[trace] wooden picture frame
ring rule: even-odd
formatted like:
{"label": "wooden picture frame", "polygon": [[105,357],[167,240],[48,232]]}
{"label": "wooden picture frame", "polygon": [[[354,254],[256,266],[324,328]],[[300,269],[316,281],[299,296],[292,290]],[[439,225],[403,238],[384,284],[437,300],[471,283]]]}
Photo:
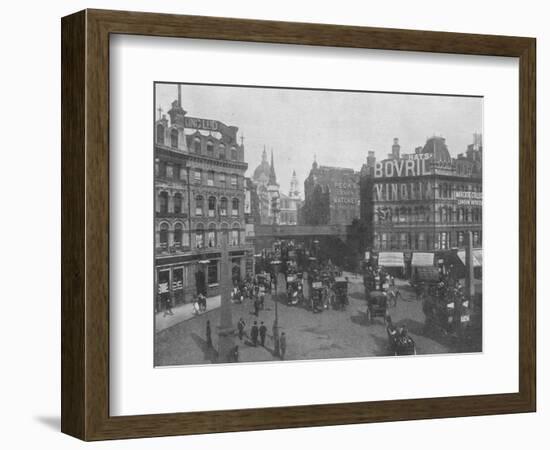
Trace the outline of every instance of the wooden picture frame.
{"label": "wooden picture frame", "polygon": [[[99,10],[86,10],[62,18],[62,349],[62,432],[86,440],[130,438],[406,420],[511,413],[536,411],[536,133],[535,112],[536,41],[532,38],[281,22]],[[109,35],[116,34],[175,37],[425,52],[519,57],[520,190],[519,215],[519,392],[503,394],[279,407],[272,408],[130,416],[109,416]]]}

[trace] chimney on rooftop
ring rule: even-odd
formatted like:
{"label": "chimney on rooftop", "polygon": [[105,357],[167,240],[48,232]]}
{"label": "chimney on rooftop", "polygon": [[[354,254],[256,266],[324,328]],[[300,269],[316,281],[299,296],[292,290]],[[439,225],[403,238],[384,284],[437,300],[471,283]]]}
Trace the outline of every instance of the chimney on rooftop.
{"label": "chimney on rooftop", "polygon": [[399,140],[398,138],[394,138],[393,140],[392,151],[392,155],[393,159],[399,159],[400,157],[400,149]]}

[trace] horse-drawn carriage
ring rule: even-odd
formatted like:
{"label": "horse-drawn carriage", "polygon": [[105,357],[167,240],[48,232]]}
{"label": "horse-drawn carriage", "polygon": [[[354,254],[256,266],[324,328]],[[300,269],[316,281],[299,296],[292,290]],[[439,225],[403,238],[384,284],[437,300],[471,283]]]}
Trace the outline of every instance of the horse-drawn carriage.
{"label": "horse-drawn carriage", "polygon": [[371,323],[374,318],[379,317],[385,318],[387,314],[388,300],[386,292],[378,290],[374,290],[372,291],[367,291],[366,294],[367,307],[366,312],[366,320]]}
{"label": "horse-drawn carriage", "polygon": [[319,312],[323,312],[324,308],[323,301],[325,289],[322,282],[322,281],[312,281],[310,307],[312,311],[316,313]]}
{"label": "horse-drawn carriage", "polygon": [[336,277],[333,284],[334,297],[333,306],[332,304],[333,309],[344,310],[349,303],[348,294],[348,280],[343,277]]}
{"label": "horse-drawn carriage", "polygon": [[287,304],[294,306],[299,304],[303,302],[303,289],[302,282],[297,275],[287,275]]}

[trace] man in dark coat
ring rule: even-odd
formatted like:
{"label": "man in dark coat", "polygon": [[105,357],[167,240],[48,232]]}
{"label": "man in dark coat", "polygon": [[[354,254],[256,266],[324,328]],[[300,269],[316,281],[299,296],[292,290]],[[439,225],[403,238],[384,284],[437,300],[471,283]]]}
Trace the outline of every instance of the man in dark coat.
{"label": "man in dark coat", "polygon": [[285,332],[282,332],[280,337],[280,341],[279,346],[280,344],[280,354],[281,360],[284,360],[287,346],[287,344]]}
{"label": "man in dark coat", "polygon": [[258,335],[259,331],[257,324],[256,320],[251,328],[251,336],[252,344],[255,346],[257,346]]}
{"label": "man in dark coat", "polygon": [[245,325],[245,323],[242,317],[239,319],[238,326],[238,335],[240,340],[242,341],[244,333]]}
{"label": "man in dark coat", "polygon": [[262,320],[259,330],[260,342],[261,346],[265,346],[265,342],[267,330],[267,328],[264,323]]}

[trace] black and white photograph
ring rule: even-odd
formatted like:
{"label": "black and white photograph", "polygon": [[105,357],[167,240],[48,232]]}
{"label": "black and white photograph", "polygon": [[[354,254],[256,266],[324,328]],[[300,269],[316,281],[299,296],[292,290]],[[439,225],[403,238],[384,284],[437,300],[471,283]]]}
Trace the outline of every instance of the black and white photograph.
{"label": "black and white photograph", "polygon": [[154,367],[194,365],[430,355],[482,352],[483,204],[483,96],[339,90],[281,87],[194,84],[162,81],[154,83],[154,187],[154,235],[149,245],[154,245],[154,297],[151,301],[154,318]]}

